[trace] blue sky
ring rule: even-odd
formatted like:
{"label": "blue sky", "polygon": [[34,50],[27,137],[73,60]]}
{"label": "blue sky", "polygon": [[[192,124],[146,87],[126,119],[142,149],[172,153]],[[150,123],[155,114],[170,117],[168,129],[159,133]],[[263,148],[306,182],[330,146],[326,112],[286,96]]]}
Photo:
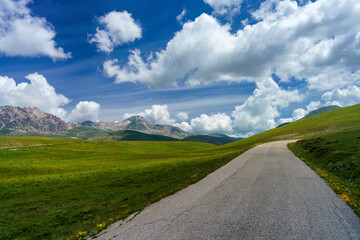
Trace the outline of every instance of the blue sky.
{"label": "blue sky", "polygon": [[245,0],[122,1],[104,1],[0,0],[0,95],[0,105],[14,105],[22,107],[34,105],[45,111],[55,114],[67,121],[99,120],[104,121],[120,121],[133,114],[140,114],[155,123],[176,125],[188,131],[199,133],[221,132],[238,136],[248,136],[271,128],[283,122],[297,120],[308,112],[324,105],[334,104],[345,106],[360,103],[360,3],[355,0],[300,1],[280,0],[255,1]]}

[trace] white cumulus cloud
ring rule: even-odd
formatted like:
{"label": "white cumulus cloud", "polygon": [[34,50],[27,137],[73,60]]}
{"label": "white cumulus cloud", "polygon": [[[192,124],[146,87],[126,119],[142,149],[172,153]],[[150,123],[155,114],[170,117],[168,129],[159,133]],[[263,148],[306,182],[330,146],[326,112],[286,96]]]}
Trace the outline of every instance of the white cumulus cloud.
{"label": "white cumulus cloud", "polygon": [[279,87],[273,79],[269,78],[261,82],[257,83],[257,88],[254,90],[253,95],[248,98],[242,105],[236,106],[234,111],[231,113],[234,120],[233,126],[235,131],[243,134],[246,136],[266,130],[276,127],[277,123],[274,119],[280,116],[279,109],[287,107],[290,103],[303,101],[303,97],[297,90],[291,91],[287,91]]}
{"label": "white cumulus cloud", "polygon": [[299,120],[306,116],[309,113],[314,110],[316,110],[321,107],[321,102],[319,101],[312,101],[306,106],[306,110],[302,108],[298,108],[293,111],[292,116],[291,118],[282,118],[278,120],[279,124],[286,122],[291,122]]}
{"label": "white cumulus cloud", "polygon": [[230,117],[224,113],[211,114],[211,115],[202,114],[198,117],[196,117],[187,122],[188,116],[185,112],[179,112],[175,115],[176,119],[172,118],[167,105],[152,105],[152,107],[141,112],[135,113],[127,113],[123,115],[124,119],[128,118],[132,116],[139,115],[145,118],[151,122],[155,124],[167,124],[175,126],[187,131],[199,134],[213,133],[214,132],[227,133],[232,131],[232,121]]}
{"label": "white cumulus cloud", "polygon": [[31,82],[24,82],[16,84],[15,79],[4,76],[0,76],[0,105],[10,105],[22,107],[35,106],[42,110],[56,115],[60,117],[66,117],[66,111],[62,107],[71,101],[63,95],[56,93],[55,89],[48,83],[45,77],[37,73],[33,73],[26,76],[25,78]]}
{"label": "white cumulus cloud", "polygon": [[156,124],[173,124],[176,120],[172,119],[168,110],[168,106],[166,105],[152,105],[151,109],[147,109],[142,112],[136,113],[127,113],[123,115],[124,119],[128,118],[132,116],[138,115],[143,117],[150,121],[151,123]]}
{"label": "white cumulus cloud", "polygon": [[303,118],[306,114],[306,111],[302,108],[297,108],[299,109],[295,109],[292,114],[292,118],[289,119],[289,122],[296,121]]}
{"label": "white cumulus cloud", "polygon": [[181,121],[185,121],[189,118],[187,113],[183,112],[180,112],[176,114],[176,118]]}
{"label": "white cumulus cloud", "polygon": [[222,15],[227,14],[233,14],[240,11],[241,3],[242,5],[243,0],[204,0],[205,3],[209,5],[213,8],[215,13],[218,14]]}
{"label": "white cumulus cloud", "polygon": [[232,132],[232,122],[231,117],[224,113],[216,113],[218,114],[213,114],[209,115],[205,114],[202,114],[198,117],[191,119],[190,123],[186,122],[182,122],[174,125],[176,126],[190,132],[198,134],[217,133],[228,133]]}
{"label": "white cumulus cloud", "polygon": [[306,113],[310,113],[312,111],[319,109],[321,106],[321,102],[319,101],[313,101],[309,103],[306,108],[307,108],[307,109]]}
{"label": "white cumulus cloud", "polygon": [[[223,133],[234,134],[238,136],[246,137],[265,130],[271,129],[277,125],[276,119],[281,116],[280,109],[287,107],[292,103],[296,102],[300,102],[305,98],[296,90],[291,91],[282,89],[272,78],[268,78],[257,82],[257,87],[254,91],[252,96],[245,100],[243,104],[236,106],[231,115],[224,113],[201,114],[197,117],[188,120],[188,115],[183,112],[177,113],[173,119],[170,113],[167,105],[154,105],[150,108],[138,113],[126,114],[122,117],[127,118],[134,115],[139,115],[144,117],[153,123],[168,124],[176,126],[186,131],[198,134]],[[318,103],[312,102],[308,107],[315,107]]]}
{"label": "white cumulus cloud", "polygon": [[166,48],[152,54],[153,57],[145,58],[139,49],[131,50],[127,64],[118,64],[116,59],[106,61],[103,66],[105,74],[109,77],[114,77],[116,83],[129,82],[136,82],[151,85],[180,85],[185,77],[189,86],[213,83],[221,81],[250,81],[255,82],[275,74],[283,81],[289,81],[294,78],[299,80],[306,81],[309,88],[322,91],[345,87],[358,81],[360,62],[360,2],[356,0],[319,0],[315,2],[309,1],[305,5],[300,5],[295,1],[286,0],[280,1],[268,0],[260,8],[251,14],[258,23],[247,25],[233,34],[229,24],[222,24],[214,17],[203,13],[193,21],[186,22],[183,26],[168,43]]}
{"label": "white cumulus cloud", "polygon": [[21,0],[17,1],[13,0],[0,0],[0,54],[3,54],[7,56],[27,56],[31,57],[40,56],[48,56],[54,60],[70,58],[72,53],[65,53],[62,47],[58,47],[54,39],[56,34],[54,27],[44,18],[31,15],[31,11],[27,5],[32,1],[28,0]]}
{"label": "white cumulus cloud", "polygon": [[70,114],[62,107],[70,103],[70,99],[61,94],[57,93],[54,87],[49,84],[47,80],[43,75],[37,73],[33,73],[24,77],[31,82],[22,82],[17,84],[14,79],[6,76],[0,76],[0,105],[8,105],[20,107],[25,107],[34,106],[46,112],[56,115],[66,121],[72,121],[79,122],[89,120],[97,120],[100,106],[98,103],[85,101],[79,103]]}
{"label": "white cumulus cloud", "polygon": [[119,12],[115,11],[112,11],[103,16],[98,19],[98,21],[103,27],[103,29],[97,28],[95,34],[89,35],[89,43],[95,43],[99,51],[107,52],[108,53],[112,52],[115,47],[126,43],[133,42],[137,39],[140,39],[142,36],[142,29],[138,23],[134,20],[131,14],[126,11]]}
{"label": "white cumulus cloud", "polygon": [[[130,82],[156,86],[189,86],[193,87],[221,82],[253,82],[257,85],[252,96],[237,106],[230,116],[232,131],[246,136],[269,129],[286,120],[297,120],[323,104],[317,101],[311,102],[306,108],[296,109],[290,118],[277,120],[281,115],[281,109],[288,107],[291,103],[304,101],[304,96],[291,89],[282,89],[272,78],[274,73],[282,82],[303,81],[308,89],[324,93],[322,97],[326,104],[337,103],[343,106],[359,102],[357,89],[360,83],[360,2],[356,0],[325,0],[311,1],[269,0],[262,3],[259,9],[251,13],[251,21],[245,22],[244,27],[236,31],[228,24],[223,24],[215,17],[204,13],[192,21],[187,21],[163,49],[145,56],[139,48],[130,51],[127,63],[121,65],[117,59],[109,59],[103,64],[104,72],[108,77],[115,78],[116,83]],[[190,120],[176,123],[184,129],[202,129],[193,127]],[[228,3],[233,1],[213,1],[208,0],[207,4]]]}
{"label": "white cumulus cloud", "polygon": [[347,88],[341,89],[338,88],[331,91],[327,92],[322,95],[322,99],[325,101],[325,105],[337,105],[343,107],[344,107],[355,104],[360,103],[360,88],[357,86],[348,86]]}
{"label": "white cumulus cloud", "polygon": [[93,101],[80,101],[76,106],[71,112],[68,117],[69,121],[72,122],[79,122],[79,123],[90,120],[91,121],[97,121],[99,116],[100,105],[97,103]]}

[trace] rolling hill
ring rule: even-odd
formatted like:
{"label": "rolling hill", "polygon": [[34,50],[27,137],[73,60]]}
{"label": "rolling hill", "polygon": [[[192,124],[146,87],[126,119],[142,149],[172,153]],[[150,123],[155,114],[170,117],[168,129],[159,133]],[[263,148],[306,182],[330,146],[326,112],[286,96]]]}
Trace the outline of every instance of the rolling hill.
{"label": "rolling hill", "polygon": [[221,145],[237,141],[237,139],[229,137],[218,137],[206,135],[193,135],[195,136],[190,136],[180,140],[182,141],[201,142],[214,144],[215,145]]}
{"label": "rolling hill", "polygon": [[130,130],[123,130],[119,131],[113,132],[108,132],[103,134],[97,135],[87,140],[94,141],[100,141],[98,140],[105,141],[180,141],[177,139],[160,135],[148,134],[136,131]]}
{"label": "rolling hill", "polygon": [[[332,105],[328,106],[322,107],[318,109],[312,111],[302,118],[303,119],[311,117],[324,113],[338,109],[342,108],[340,107],[335,105]],[[285,122],[277,126],[277,128],[284,126],[292,122]]]}
{"label": "rolling hill", "polygon": [[201,142],[208,143],[216,145],[221,145],[236,141],[236,139],[229,137],[216,137],[205,135],[195,135],[187,137],[182,139],[178,139],[165,136],[152,134],[148,134],[136,131],[130,130],[120,130],[122,131],[110,132],[104,132],[99,134],[95,134],[94,136],[87,139],[87,140],[92,141],[150,141],[174,141],[197,142]]}
{"label": "rolling hill", "polygon": [[315,116],[323,113],[324,113],[338,109],[342,108],[341,107],[334,105],[329,105],[331,106],[326,106],[312,111],[303,118],[307,118]]}

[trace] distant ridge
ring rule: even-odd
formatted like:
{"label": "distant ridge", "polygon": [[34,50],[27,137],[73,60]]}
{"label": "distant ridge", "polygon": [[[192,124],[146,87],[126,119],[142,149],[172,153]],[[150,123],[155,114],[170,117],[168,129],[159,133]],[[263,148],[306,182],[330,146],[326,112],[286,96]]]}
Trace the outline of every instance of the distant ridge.
{"label": "distant ridge", "polygon": [[312,111],[303,118],[308,118],[314,116],[324,113],[338,109],[342,108],[336,105],[329,105],[331,106],[326,106],[313,111]]}
{"label": "distant ridge", "polygon": [[165,136],[160,135],[148,134],[137,131],[131,130],[122,130],[114,132],[109,132],[95,136],[89,139],[91,141],[101,140],[114,141],[179,141],[179,139],[177,139]]}
{"label": "distant ridge", "polygon": [[217,137],[226,138],[230,137],[228,135],[219,133],[210,133],[212,134],[208,134],[208,136]]}
{"label": "distant ridge", "polygon": [[[312,111],[304,117],[298,120],[309,118],[320,114],[321,114],[338,109],[342,108],[336,105],[331,105],[329,106],[322,107],[318,109]],[[277,128],[284,126],[291,123],[292,122],[286,122],[281,124],[276,127]]]}
{"label": "distant ridge", "polygon": [[180,139],[190,136],[191,134],[177,127],[168,125],[155,125],[151,123],[141,116],[132,116],[120,122],[101,122],[103,121],[97,122],[88,121],[81,123],[71,123],[72,128],[79,127],[89,127],[98,129],[106,131],[110,131],[131,130],[136,131],[148,134],[160,135]]}
{"label": "distant ridge", "polygon": [[143,133],[138,131],[130,130],[122,130],[114,132],[106,132],[95,136],[88,139],[90,141],[100,141],[98,140],[107,141],[178,141],[197,142],[201,142],[208,143],[216,145],[221,145],[236,141],[237,139],[229,137],[216,137],[205,135],[195,135],[187,137],[182,139],[178,139],[166,136],[150,134]]}
{"label": "distant ridge", "polygon": [[32,133],[43,134],[57,134],[61,133],[65,131],[69,128],[68,124],[59,118],[54,115],[44,112],[35,107],[22,108],[18,107],[8,106],[0,106],[0,134],[5,135],[11,135]]}
{"label": "distant ridge", "polygon": [[183,139],[181,140],[183,141],[202,142],[209,143],[217,145],[221,145],[233,142],[239,140],[228,136],[226,137],[218,137],[207,135],[193,135],[195,136],[190,136]]}
{"label": "distant ridge", "polygon": [[58,117],[49,113],[44,112],[35,107],[24,108],[9,106],[0,106],[0,135],[28,135],[45,136],[65,138],[75,138],[81,140],[101,140],[124,141],[183,141],[202,142],[220,145],[236,141],[240,139],[230,137],[224,134],[217,133],[210,135],[193,135],[177,127],[169,125],[162,125],[158,124],[154,125],[141,116],[133,116],[120,122],[98,122],[86,121],[82,123],[67,123]]}

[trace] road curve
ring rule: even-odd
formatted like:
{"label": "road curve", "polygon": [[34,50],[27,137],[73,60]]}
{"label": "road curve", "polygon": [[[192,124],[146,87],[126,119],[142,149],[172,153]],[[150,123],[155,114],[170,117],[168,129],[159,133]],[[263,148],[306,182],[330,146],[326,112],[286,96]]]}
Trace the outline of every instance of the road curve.
{"label": "road curve", "polygon": [[97,239],[157,239],[265,239],[337,239],[360,239],[360,220],[352,211],[319,176],[288,150],[286,146],[287,141],[263,144],[244,153],[197,183],[190,186],[145,208],[141,213],[113,224],[107,229],[100,233]]}

